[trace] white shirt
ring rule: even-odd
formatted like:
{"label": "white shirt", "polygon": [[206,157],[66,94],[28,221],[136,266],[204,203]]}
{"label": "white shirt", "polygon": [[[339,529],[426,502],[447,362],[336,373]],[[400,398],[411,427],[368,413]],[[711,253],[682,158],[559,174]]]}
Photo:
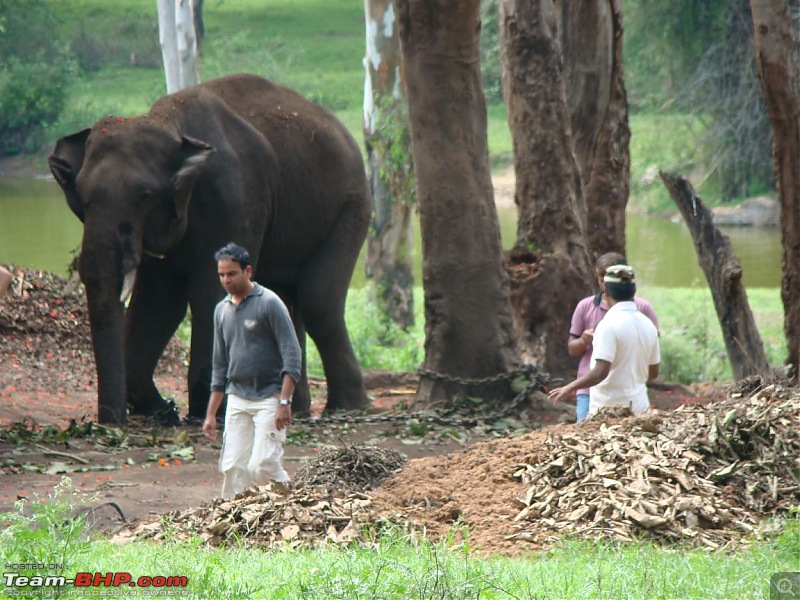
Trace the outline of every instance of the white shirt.
{"label": "white shirt", "polygon": [[638,311],[634,301],[622,301],[611,307],[605,317],[596,327],[593,340],[592,369],[598,360],[608,361],[611,366],[608,376],[600,383],[590,389],[590,400],[589,415],[593,415],[603,406],[621,405],[630,407],[634,415],[644,412],[649,406],[646,384],[649,372],[649,366],[660,363],[660,352],[658,340],[658,332],[652,321]]}

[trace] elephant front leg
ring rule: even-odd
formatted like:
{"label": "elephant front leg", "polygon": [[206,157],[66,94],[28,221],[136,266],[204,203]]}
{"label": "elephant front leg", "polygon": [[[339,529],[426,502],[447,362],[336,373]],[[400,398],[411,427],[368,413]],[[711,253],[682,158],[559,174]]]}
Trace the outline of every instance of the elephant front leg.
{"label": "elephant front leg", "polygon": [[155,384],[152,376],[166,346],[186,313],[187,303],[187,294],[177,282],[179,278],[160,261],[150,260],[140,266],[134,293],[126,317],[125,354],[127,378],[127,397],[133,414],[157,416],[166,424],[178,424],[179,418],[175,405],[162,397]]}

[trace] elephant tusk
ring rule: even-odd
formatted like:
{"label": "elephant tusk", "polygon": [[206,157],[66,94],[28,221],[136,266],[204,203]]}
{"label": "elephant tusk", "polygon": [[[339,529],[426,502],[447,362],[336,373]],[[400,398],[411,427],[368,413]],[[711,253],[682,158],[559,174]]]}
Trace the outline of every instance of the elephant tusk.
{"label": "elephant tusk", "polygon": [[129,298],[132,292],[135,280],[136,275],[136,271],[135,269],[128,272],[125,276],[123,283],[122,291],[120,297],[121,304],[125,304]]}
{"label": "elephant tusk", "polygon": [[163,254],[157,254],[152,252],[145,249],[143,249],[142,252],[147,255],[150,256],[163,260],[166,256]]}

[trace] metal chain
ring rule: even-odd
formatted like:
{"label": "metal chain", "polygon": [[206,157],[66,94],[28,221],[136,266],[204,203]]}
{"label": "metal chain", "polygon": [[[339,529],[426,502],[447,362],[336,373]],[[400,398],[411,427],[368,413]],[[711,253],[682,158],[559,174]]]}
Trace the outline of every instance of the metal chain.
{"label": "metal chain", "polygon": [[482,421],[486,421],[500,419],[514,412],[521,403],[525,401],[530,393],[537,389],[543,389],[550,381],[550,374],[539,372],[535,365],[526,364],[515,370],[484,378],[466,378],[453,376],[422,369],[418,372],[421,377],[457,384],[465,387],[483,385],[512,380],[522,376],[528,378],[528,383],[510,402],[499,410],[495,409],[489,412],[479,413],[472,417],[457,417],[436,412],[420,412],[397,414],[361,415],[340,416],[336,415],[314,418],[293,418],[293,423],[315,425],[338,424],[364,424],[397,422],[415,419],[419,421],[458,427],[473,427]]}

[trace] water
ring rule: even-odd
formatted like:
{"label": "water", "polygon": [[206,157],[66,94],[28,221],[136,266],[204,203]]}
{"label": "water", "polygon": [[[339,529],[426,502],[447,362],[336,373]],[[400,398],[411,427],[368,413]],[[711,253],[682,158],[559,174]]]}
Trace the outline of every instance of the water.
{"label": "water", "polygon": [[[0,264],[12,264],[50,271],[65,275],[73,253],[80,244],[82,225],[69,209],[57,184],[53,180],[6,178],[0,177]],[[706,287],[706,282],[698,263],[689,232],[682,222],[674,222],[629,214],[627,226],[628,261],[636,268],[640,287]],[[745,287],[764,287],[775,288],[780,286],[780,233],[778,229],[729,227],[721,230],[730,237],[734,250],[743,266]],[[503,244],[507,249],[513,243],[516,230],[516,208],[512,206],[498,209]],[[417,242],[415,274],[417,282],[421,280],[419,228],[415,234]],[[362,263],[357,266],[353,285],[358,286],[364,282]]]}
{"label": "water", "polygon": [[82,224],[69,209],[58,185],[53,180],[6,178],[0,177],[0,264],[11,264],[49,271],[65,275],[72,258],[72,252],[78,248],[82,234]]}

